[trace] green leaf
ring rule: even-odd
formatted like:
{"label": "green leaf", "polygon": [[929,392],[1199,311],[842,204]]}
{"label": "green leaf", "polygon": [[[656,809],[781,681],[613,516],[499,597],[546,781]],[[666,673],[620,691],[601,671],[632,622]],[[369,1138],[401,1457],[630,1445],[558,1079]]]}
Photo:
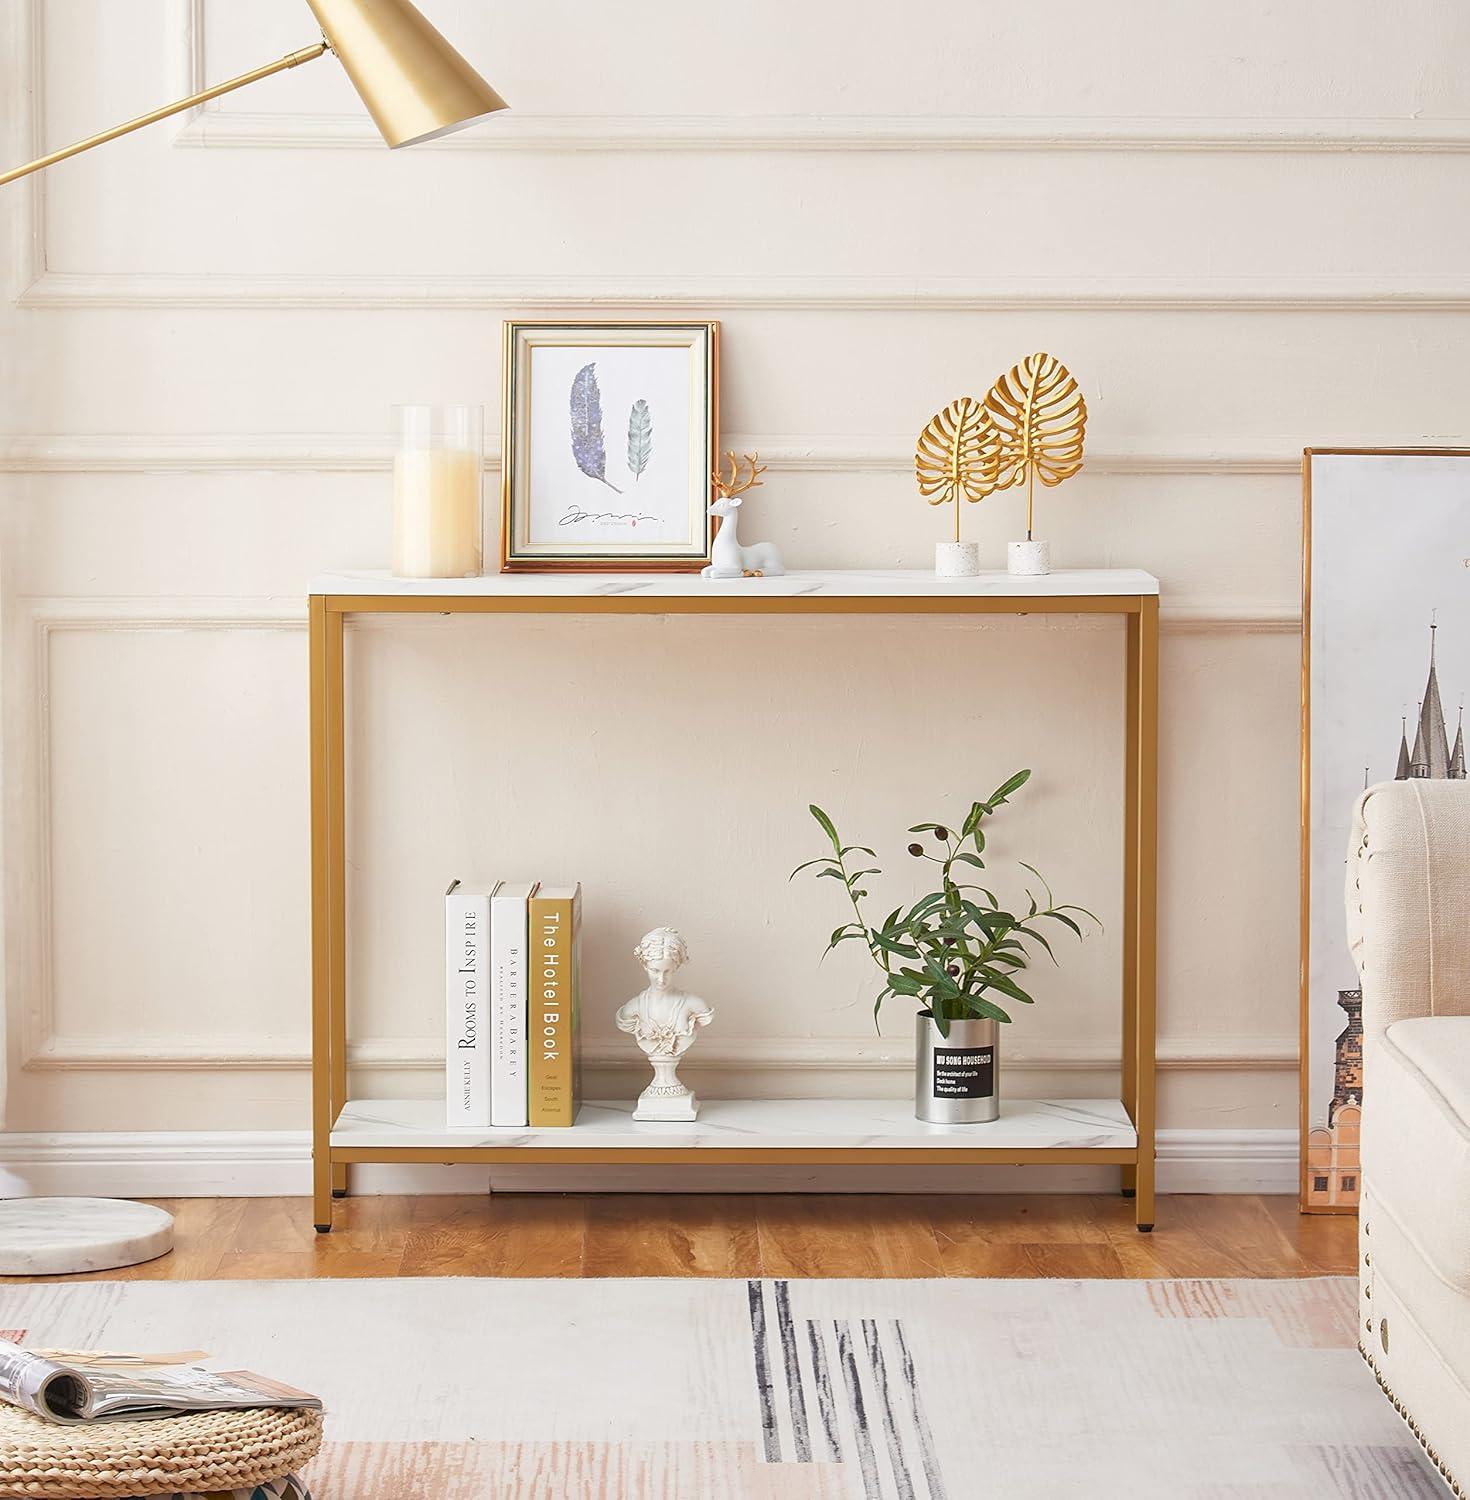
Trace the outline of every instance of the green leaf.
{"label": "green leaf", "polygon": [[1051,958],[1054,964],[1058,962],[1049,942],[1040,932],[1033,928],[1021,925],[1017,930],[1031,940],[1039,944]]}
{"label": "green leaf", "polygon": [[958,995],[960,989],[938,958],[930,954],[922,959],[924,971],[933,985],[945,996]]}
{"label": "green leaf", "polygon": [[941,892],[925,896],[912,906],[904,919],[905,926],[911,926],[937,908],[944,906],[946,902],[946,895]]}
{"label": "green leaf", "polygon": [[975,831],[984,815],[985,809],[983,804],[977,801],[973,803],[962,827],[962,837],[967,837]]}
{"label": "green leaf", "polygon": [[1059,912],[1077,912],[1086,917],[1102,931],[1103,925],[1098,917],[1089,910],[1078,905],[1070,903],[1064,903],[1052,909]]}
{"label": "green leaf", "polygon": [[1033,998],[1013,982],[1010,978],[996,970],[986,967],[978,971],[985,983],[986,987],[995,989],[1017,1001],[1028,1004],[1034,1003]]}
{"label": "green leaf", "polygon": [[1032,774],[1028,768],[1015,774],[1006,781],[994,792],[989,800],[992,808],[1008,800],[1009,796],[1027,782]]}
{"label": "green leaf", "polygon": [[1012,1018],[1009,1014],[1000,1007],[982,997],[966,997],[966,1002],[979,1017],[1003,1023],[1010,1023]]}
{"label": "green leaf", "polygon": [[962,863],[980,869],[986,868],[984,861],[977,856],[966,851],[962,851],[955,854],[952,859],[952,863]]}
{"label": "green leaf", "polygon": [[1050,887],[1044,876],[1034,867],[1023,861],[1017,861],[1021,866],[1036,877],[1041,883],[1045,890],[1049,907],[1054,905],[1054,897]]}
{"label": "green leaf", "polygon": [[840,857],[842,847],[835,827],[830,817],[818,806],[810,803],[809,808],[810,813],[829,838]]}
{"label": "green leaf", "polygon": [[1045,917],[1049,917],[1062,923],[1073,931],[1080,938],[1084,937],[1081,926],[1059,909],[1055,909],[1039,914]]}
{"label": "green leaf", "polygon": [[809,868],[819,865],[825,865],[830,863],[829,857],[823,857],[807,861],[795,868],[791,873],[788,879],[794,879],[796,875]]}
{"label": "green leaf", "polygon": [[918,961],[921,956],[918,949],[911,943],[883,932],[876,932],[872,940],[885,951]]}
{"label": "green leaf", "polygon": [[1016,920],[1012,914],[1002,911],[982,907],[967,898],[962,898],[962,907],[971,920],[991,937],[1005,932],[1017,926]]}

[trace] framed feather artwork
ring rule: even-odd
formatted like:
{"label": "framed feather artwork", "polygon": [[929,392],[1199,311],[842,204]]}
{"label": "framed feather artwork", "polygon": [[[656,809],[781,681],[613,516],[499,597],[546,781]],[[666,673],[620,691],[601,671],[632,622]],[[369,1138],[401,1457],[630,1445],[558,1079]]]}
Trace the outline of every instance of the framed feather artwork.
{"label": "framed feather artwork", "polygon": [[1359,1126],[1365,1100],[1363,998],[1345,930],[1344,889],[1353,807],[1365,787],[1393,780],[1466,778],[1463,706],[1470,687],[1470,448],[1316,448],[1304,454],[1302,727],[1301,1206],[1307,1213],[1354,1213],[1360,1194]]}
{"label": "framed feather artwork", "polygon": [[697,571],[711,561],[711,475],[718,461],[718,323],[631,322],[561,323],[510,321],[504,325],[501,570],[506,571]]}

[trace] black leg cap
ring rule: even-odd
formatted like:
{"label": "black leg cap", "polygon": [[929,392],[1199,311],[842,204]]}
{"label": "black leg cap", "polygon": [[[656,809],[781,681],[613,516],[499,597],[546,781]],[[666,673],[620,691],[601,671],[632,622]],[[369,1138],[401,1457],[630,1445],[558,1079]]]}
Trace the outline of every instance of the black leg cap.
{"label": "black leg cap", "polygon": [[1136,1188],[1121,1188],[1121,1195],[1126,1199],[1133,1199],[1136,1195]]}
{"label": "black leg cap", "polygon": [[314,1226],[317,1234],[327,1234],[331,1232],[332,1225],[328,1224],[321,1224],[319,1223]]}
{"label": "black leg cap", "polygon": [[1138,1233],[1151,1233],[1155,1227],[1151,1222],[1146,1224],[1138,1224],[1136,1227]]}
{"label": "black leg cap", "polygon": [[344,1188],[342,1189],[333,1189],[332,1195],[334,1199],[342,1199],[348,1197],[348,1190]]}

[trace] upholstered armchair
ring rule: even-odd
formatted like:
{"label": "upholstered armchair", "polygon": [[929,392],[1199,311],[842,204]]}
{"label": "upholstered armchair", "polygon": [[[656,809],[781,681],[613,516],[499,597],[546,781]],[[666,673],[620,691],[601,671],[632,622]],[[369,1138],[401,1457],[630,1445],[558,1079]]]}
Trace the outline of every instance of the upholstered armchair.
{"label": "upholstered armchair", "polygon": [[1364,1084],[1360,1226],[1360,1348],[1386,1394],[1458,1497],[1470,1493],[1470,781],[1413,779],[1372,787],[1359,799],[1347,867],[1347,926],[1363,994]]}

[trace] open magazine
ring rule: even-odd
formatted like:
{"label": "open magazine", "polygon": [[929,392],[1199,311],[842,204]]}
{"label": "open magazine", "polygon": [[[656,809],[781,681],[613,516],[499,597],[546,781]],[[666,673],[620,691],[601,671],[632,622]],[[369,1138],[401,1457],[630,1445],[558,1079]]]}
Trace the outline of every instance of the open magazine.
{"label": "open magazine", "polygon": [[322,1408],[320,1399],[264,1377],[245,1371],[214,1372],[184,1361],[201,1357],[197,1352],[186,1356],[72,1355],[49,1357],[0,1341],[0,1399],[62,1424],[166,1418],[194,1411],[257,1407]]}

